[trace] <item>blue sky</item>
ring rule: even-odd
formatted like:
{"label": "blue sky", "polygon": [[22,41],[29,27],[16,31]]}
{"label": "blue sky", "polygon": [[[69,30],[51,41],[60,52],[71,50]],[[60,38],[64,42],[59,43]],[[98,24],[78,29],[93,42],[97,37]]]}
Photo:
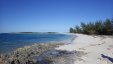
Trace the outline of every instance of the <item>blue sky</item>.
{"label": "blue sky", "polygon": [[68,31],[70,27],[74,27],[76,25],[80,25],[80,22],[84,22],[86,23],[90,21],[94,21],[102,19],[103,20],[105,20],[107,18],[112,18],[113,16],[113,0],[0,0],[0,33],[15,32],[48,32],[68,32]]}

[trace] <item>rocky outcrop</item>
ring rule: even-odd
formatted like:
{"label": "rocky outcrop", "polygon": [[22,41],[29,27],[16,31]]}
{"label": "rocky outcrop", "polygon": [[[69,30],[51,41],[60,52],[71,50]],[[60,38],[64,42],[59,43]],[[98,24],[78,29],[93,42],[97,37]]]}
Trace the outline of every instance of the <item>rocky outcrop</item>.
{"label": "rocky outcrop", "polygon": [[81,56],[85,54],[86,53],[84,53],[80,51],[72,51],[58,50],[48,50],[50,51],[45,51],[44,53],[37,57],[37,63],[42,64],[74,64],[74,61],[80,59]]}
{"label": "rocky outcrop", "polygon": [[19,48],[13,52],[12,52],[8,54],[1,54],[0,57],[0,64],[32,64],[36,63],[36,61],[35,57],[39,56],[41,54],[45,51],[53,49],[56,47],[60,46],[58,45],[62,45],[65,43],[41,43],[39,44],[35,44],[30,46],[26,46],[22,48]]}
{"label": "rocky outcrop", "polygon": [[63,51],[59,50],[57,50],[53,48],[60,46],[58,45],[63,45],[63,43],[42,43],[40,44],[35,44],[30,46],[26,46],[23,48],[19,48],[13,52],[8,54],[4,54],[0,55],[0,64],[73,64],[73,61],[77,58],[78,58],[85,53],[78,51],[70,51],[72,52],[61,50]]}

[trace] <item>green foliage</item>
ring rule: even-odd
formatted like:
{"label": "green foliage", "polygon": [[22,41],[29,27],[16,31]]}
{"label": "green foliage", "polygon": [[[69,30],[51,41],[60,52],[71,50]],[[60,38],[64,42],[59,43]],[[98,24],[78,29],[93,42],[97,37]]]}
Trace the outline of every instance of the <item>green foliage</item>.
{"label": "green foliage", "polygon": [[112,24],[111,20],[107,19],[106,20],[104,23],[104,28],[105,34],[109,35],[113,33],[111,32],[113,27]]}
{"label": "green foliage", "polygon": [[77,33],[81,33],[82,29],[81,31],[81,28],[78,26],[75,27],[75,32]]}
{"label": "green foliage", "polygon": [[74,29],[72,28],[70,28],[70,33],[74,33]]}
{"label": "green foliage", "polygon": [[94,28],[95,27],[94,31],[95,29],[96,33],[97,34],[102,34],[103,28],[103,23],[100,19],[100,21],[96,21],[95,24]]}
{"label": "green foliage", "polygon": [[93,34],[106,35],[113,35],[113,19],[111,20],[112,19],[107,19],[104,21],[100,20],[95,22],[90,22],[86,24],[82,22],[80,26],[75,26],[75,28],[70,28],[70,33],[80,33],[89,34]]}

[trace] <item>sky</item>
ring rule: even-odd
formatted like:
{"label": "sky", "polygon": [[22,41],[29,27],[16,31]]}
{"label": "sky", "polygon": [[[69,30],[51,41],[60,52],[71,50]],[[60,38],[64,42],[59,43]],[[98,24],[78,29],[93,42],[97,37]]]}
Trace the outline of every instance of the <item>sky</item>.
{"label": "sky", "polygon": [[87,23],[88,22],[93,22],[97,20],[105,20],[107,18],[112,18],[113,16],[113,0],[0,0],[0,33],[18,32],[68,32],[70,27],[74,27],[76,25],[80,25],[81,22]]}

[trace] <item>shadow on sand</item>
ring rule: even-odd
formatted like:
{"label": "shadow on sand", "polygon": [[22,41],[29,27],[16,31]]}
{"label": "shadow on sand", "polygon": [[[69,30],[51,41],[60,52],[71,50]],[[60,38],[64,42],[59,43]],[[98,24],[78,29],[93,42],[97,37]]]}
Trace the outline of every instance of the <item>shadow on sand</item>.
{"label": "shadow on sand", "polygon": [[102,54],[100,55],[104,58],[106,58],[113,63],[113,58],[110,57]]}

